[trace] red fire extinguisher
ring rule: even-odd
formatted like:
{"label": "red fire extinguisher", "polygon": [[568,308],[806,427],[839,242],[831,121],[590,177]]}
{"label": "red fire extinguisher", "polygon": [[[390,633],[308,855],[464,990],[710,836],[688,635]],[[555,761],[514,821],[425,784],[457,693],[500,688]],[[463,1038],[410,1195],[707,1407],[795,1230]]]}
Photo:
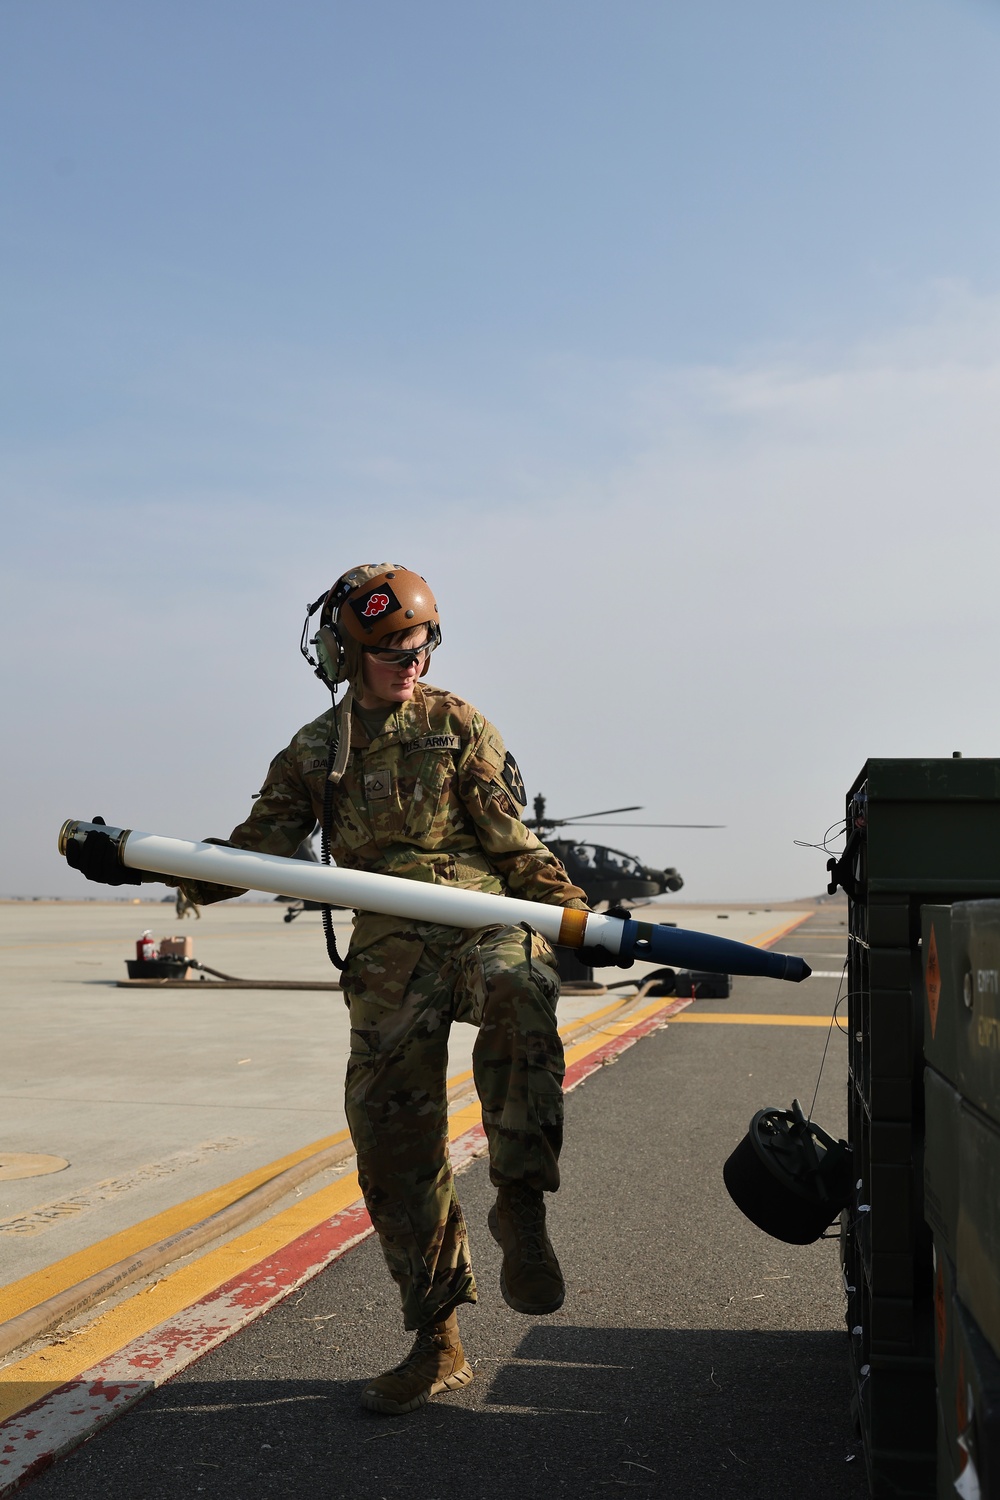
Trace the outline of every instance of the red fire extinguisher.
{"label": "red fire extinguisher", "polygon": [[139,961],[151,961],[157,957],[156,948],[151,932],[146,930],[136,942],[136,956]]}

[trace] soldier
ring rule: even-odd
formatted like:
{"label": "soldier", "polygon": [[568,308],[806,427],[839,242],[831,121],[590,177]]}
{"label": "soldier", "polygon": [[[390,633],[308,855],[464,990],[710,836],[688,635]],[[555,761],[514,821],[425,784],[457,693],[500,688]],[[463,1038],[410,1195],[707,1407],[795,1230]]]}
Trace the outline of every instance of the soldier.
{"label": "soldier", "polygon": [[[552,950],[529,928],[496,926],[471,931],[358,912],[341,983],[350,1010],[351,1048],[346,1081],[346,1107],[364,1197],[389,1269],[401,1292],[404,1327],[417,1335],[407,1358],[365,1386],[360,1400],[370,1410],[398,1415],[419,1408],[435,1393],[461,1387],[473,1379],[458,1334],[457,1307],[477,1300],[466,1227],[456,1195],[447,1149],[446,1043],[453,1020],[478,1026],[473,1065],[497,1196],[487,1222],[502,1251],[501,1292],[509,1307],[529,1315],[551,1314],[564,1300],[564,1281],[545,1227],[544,1194],[559,1188],[564,1054],[555,1021],[559,984]],[[342,700],[299,731],[273,762],[249,816],[230,836],[236,847],[290,856],[319,820],[325,851],[338,865],[586,909],[584,893],[521,820],[525,794],[517,765],[494,728],[470,703],[422,681],[441,635],[437,605],[424,579],[399,565],[379,564],[347,571],[309,610],[300,648],[330,692],[346,684]],[[240,894],[231,888],[183,882],[182,894],[200,903]],[[327,910],[324,916],[331,956],[339,964]],[[307,644],[309,620],[319,609],[319,629]]]}

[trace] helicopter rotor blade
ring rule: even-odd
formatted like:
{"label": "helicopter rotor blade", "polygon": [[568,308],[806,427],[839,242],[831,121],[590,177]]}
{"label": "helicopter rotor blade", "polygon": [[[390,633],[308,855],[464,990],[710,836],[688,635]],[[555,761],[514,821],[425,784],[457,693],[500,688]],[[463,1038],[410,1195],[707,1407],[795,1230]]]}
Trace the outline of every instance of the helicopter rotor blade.
{"label": "helicopter rotor blade", "polygon": [[631,811],[641,810],[641,806],[636,805],[614,809],[610,809],[578,815],[574,815],[567,819],[555,820],[559,826],[569,823],[576,822],[582,819],[598,818]]}
{"label": "helicopter rotor blade", "polygon": [[[680,823],[634,823],[614,824],[592,823],[577,823],[576,826],[589,826],[611,828],[674,828],[705,829],[724,828],[728,825]],[[574,820],[565,820],[567,823]]]}

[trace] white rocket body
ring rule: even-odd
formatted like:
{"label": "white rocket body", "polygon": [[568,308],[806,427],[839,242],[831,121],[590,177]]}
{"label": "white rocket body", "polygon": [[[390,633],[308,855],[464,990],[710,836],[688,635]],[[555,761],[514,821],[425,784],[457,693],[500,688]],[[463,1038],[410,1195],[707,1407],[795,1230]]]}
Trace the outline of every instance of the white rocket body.
{"label": "white rocket body", "polygon": [[[60,831],[59,849],[75,867],[85,869],[75,854],[96,839],[106,861],[153,874],[246,888],[423,922],[469,929],[527,924],[553,943],[573,948],[600,946],[618,957],[723,973],[766,976],[797,982],[811,974],[805,960],[710,935],[440,884],[316,864],[273,855],[69,820]],[[99,860],[94,879],[107,879]]]}
{"label": "white rocket body", "polygon": [[322,903],[395,916],[411,920],[470,929],[527,922],[551,942],[597,944],[616,954],[621,943],[622,921],[601,915],[569,912],[562,907],[439,884],[317,864],[255,852],[131,831],[122,845],[121,862],[130,868],[171,876],[246,888]]}

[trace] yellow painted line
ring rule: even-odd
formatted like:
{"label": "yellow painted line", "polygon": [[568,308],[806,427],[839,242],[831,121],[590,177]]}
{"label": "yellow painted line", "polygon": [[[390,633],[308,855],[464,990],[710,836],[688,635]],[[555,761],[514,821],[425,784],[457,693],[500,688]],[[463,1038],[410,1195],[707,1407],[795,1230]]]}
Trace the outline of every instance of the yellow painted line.
{"label": "yellow painted line", "polygon": [[614,1011],[619,1010],[630,1002],[635,996],[626,996],[616,999],[607,1005],[585,1016],[558,1028],[560,1036],[564,1039],[576,1031],[584,1027],[593,1025]]}
{"label": "yellow painted line", "polygon": [[[266,1258],[328,1218],[357,1202],[361,1196],[356,1171],[304,1198],[253,1229],[208,1252],[132,1296],[66,1338],[4,1368],[0,1382],[0,1422],[223,1285],[243,1269]],[[1,1316],[9,1317],[138,1249],[201,1218],[315,1151],[348,1138],[345,1130],[154,1217],[5,1288]],[[622,1034],[666,1008],[661,998],[617,1021],[609,1021],[596,1033],[566,1050],[567,1066],[604,1047],[607,1038]],[[827,1025],[822,1017],[745,1016],[722,1014],[692,1016],[682,1012],[672,1020],[721,1023]],[[453,1140],[481,1122],[481,1109],[477,1099],[449,1117],[449,1140]],[[626,1002],[616,1001],[561,1029],[568,1033],[607,1017]],[[761,947],[808,919],[809,913],[754,940]]]}
{"label": "yellow painted line", "polygon": [[[216,1188],[197,1195],[0,1289],[0,1322],[9,1319],[159,1240],[175,1234],[235,1201],[243,1195],[314,1153],[347,1140],[350,1132],[344,1130],[316,1141]],[[566,1035],[598,1021],[629,1002],[618,1000],[560,1028],[560,1034]],[[448,1080],[449,1089],[471,1080],[473,1075],[471,1069]]]}
{"label": "yellow painted line", "polygon": [[814,911],[810,910],[752,939],[751,945],[763,948],[770,946],[800,926],[814,915]]}
{"label": "yellow painted line", "polygon": [[[205,1296],[249,1266],[254,1265],[335,1214],[359,1201],[361,1195],[356,1172],[288,1207],[254,1229],[213,1250],[139,1292],[60,1342],[17,1361],[0,1372],[0,1422],[122,1347]],[[482,1120],[478,1100],[449,1117],[449,1140],[454,1140]]]}
{"label": "yellow painted line", "polygon": [[[112,947],[117,950],[130,941],[127,937],[110,936],[103,938],[73,938],[4,942],[0,943],[0,951],[14,951],[70,947],[91,947],[95,946]],[[242,939],[249,935],[262,935],[270,931],[270,926],[262,925],[260,929],[253,930],[248,926],[235,929],[214,929],[208,934],[198,933],[199,938],[210,943],[218,940]],[[750,940],[751,945],[763,947],[779,938],[810,918],[815,912],[809,911],[787,923]]]}
{"label": "yellow painted line", "polygon": [[[225,1184],[184,1201],[0,1289],[0,1321],[7,1320],[159,1240],[171,1236],[215,1212],[314,1153],[347,1140],[349,1131],[345,1130],[316,1141]],[[558,1029],[564,1038],[586,1027],[594,1025],[629,1003],[630,996],[611,1002]],[[810,912],[753,940],[760,947],[808,918]],[[663,1005],[659,1003],[630,1015],[627,1023],[634,1024]],[[472,1079],[471,1069],[448,1080],[449,1090]],[[587,1053],[576,1047],[567,1056],[572,1062]],[[119,940],[81,940],[88,944]],[[619,1034],[603,1028],[608,1035]]]}
{"label": "yellow painted line", "polygon": [[611,1022],[602,1027],[596,1035],[589,1037],[566,1050],[565,1057],[567,1068],[604,1046],[609,1039],[622,1035],[671,1004],[671,998],[660,998],[639,1010],[633,1011],[617,1022]]}
{"label": "yellow painted line", "polygon": [[693,1014],[685,1012],[672,1018],[671,1024],[679,1023],[692,1024],[727,1024],[742,1025],[830,1027],[830,1017],[816,1015],[726,1013],[713,1013]]}
{"label": "yellow painted line", "polygon": [[[7,1320],[159,1240],[171,1236],[215,1212],[314,1153],[347,1140],[349,1132],[345,1130],[316,1141],[225,1184],[184,1201],[0,1289],[0,1321]],[[576,1031],[596,1024],[629,1003],[630,996],[611,1002],[558,1029],[566,1039]],[[753,940],[759,946],[806,920],[808,914]],[[449,1090],[472,1079],[471,1069],[448,1080]],[[663,1005],[658,1003],[628,1017],[631,1026]],[[571,1048],[568,1061],[575,1061],[587,1052]],[[593,1045],[603,1045],[603,1034]]]}
{"label": "yellow painted line", "polygon": [[245,1268],[260,1261],[358,1199],[359,1191],[356,1173],[286,1208],[257,1228],[209,1252],[136,1294],[60,1342],[22,1359],[4,1369],[0,1375],[0,1421],[122,1348],[125,1344],[199,1300]]}
{"label": "yellow painted line", "polygon": [[[118,1350],[123,1346],[210,1293],[243,1270],[283,1248],[287,1243],[361,1199],[356,1171],[274,1215],[258,1227],[210,1251],[134,1295],[57,1344],[53,1344],[6,1367],[0,1375],[0,1422]],[[670,1001],[658,1000],[569,1049],[566,1061],[572,1063],[605,1045],[607,1036],[620,1034],[662,1009]],[[452,1141],[481,1122],[481,1107],[477,1099],[449,1116],[448,1135]],[[122,1235],[107,1241],[117,1247],[115,1258],[122,1258]],[[594,1014],[601,1017],[619,1006],[617,1001]],[[303,1148],[296,1160],[315,1148]],[[271,1175],[274,1168],[262,1170],[262,1175]]]}
{"label": "yellow painted line", "polygon": [[349,1132],[345,1129],[338,1133],[314,1142],[225,1184],[196,1196],[113,1235],[0,1289],[0,1321],[5,1321],[158,1241],[179,1232],[224,1207],[310,1155],[348,1139]]}

